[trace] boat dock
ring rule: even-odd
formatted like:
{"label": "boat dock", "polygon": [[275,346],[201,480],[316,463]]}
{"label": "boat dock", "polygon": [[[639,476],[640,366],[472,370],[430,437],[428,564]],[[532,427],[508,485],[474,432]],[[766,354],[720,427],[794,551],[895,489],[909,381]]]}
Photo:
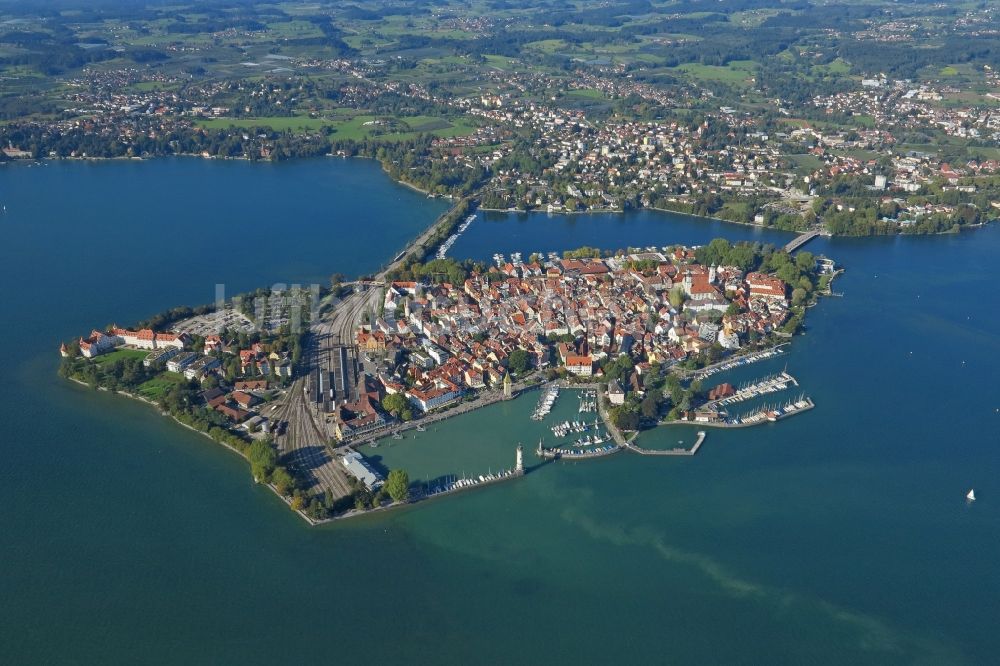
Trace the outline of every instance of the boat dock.
{"label": "boat dock", "polygon": [[458,227],[455,233],[449,236],[438,248],[436,254],[436,259],[444,259],[447,253],[461,235],[475,219],[477,215],[473,214],[467,217]]}
{"label": "boat dock", "polygon": [[783,372],[741,385],[734,395],[706,403],[703,408],[721,408],[765,395],[786,390],[791,386],[799,387],[796,379],[786,371]]}
{"label": "boat dock", "polygon": [[554,448],[550,449],[543,447],[541,442],[539,442],[539,448],[535,451],[542,459],[589,459],[603,457],[616,453],[624,449],[620,446],[612,443],[595,448],[587,449]]}
{"label": "boat dock", "polygon": [[524,471],[516,468],[467,477],[448,476],[437,480],[431,484],[426,484],[423,493],[410,499],[411,504],[441,496],[449,495],[475,488],[479,488],[518,478],[524,475]]}
{"label": "boat dock", "polygon": [[541,421],[550,413],[559,395],[559,388],[557,384],[552,384],[544,390],[534,411],[531,417],[532,420]]}
{"label": "boat dock", "polygon": [[680,420],[661,424],[662,426],[677,425],[689,425],[718,428],[742,428],[782,420],[786,418],[810,410],[816,406],[810,397],[800,396],[798,400],[790,401],[783,405],[765,405],[745,414],[735,417],[729,417],[717,420]]}
{"label": "boat dock", "polygon": [[699,380],[724,371],[740,367],[775,357],[783,353],[783,345],[779,345],[769,349],[740,356],[722,361],[693,372],[689,377],[693,380]]}
{"label": "boat dock", "polygon": [[730,420],[724,423],[716,424],[726,427],[743,427],[755,425],[766,422],[775,422],[802,412],[815,408],[815,404],[810,397],[800,396],[799,400],[793,402],[791,401],[782,406],[764,406],[752,412]]}

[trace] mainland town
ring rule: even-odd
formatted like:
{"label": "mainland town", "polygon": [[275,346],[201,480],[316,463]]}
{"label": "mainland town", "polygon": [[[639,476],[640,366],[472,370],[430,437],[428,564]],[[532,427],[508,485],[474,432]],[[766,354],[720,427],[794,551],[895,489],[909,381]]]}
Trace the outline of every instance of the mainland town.
{"label": "mainland town", "polygon": [[[731,221],[800,231],[820,222],[833,234],[934,233],[982,223],[997,205],[1000,160],[951,156],[944,151],[916,149],[912,137],[935,133],[965,141],[995,142],[1000,134],[1000,114],[990,106],[963,105],[968,95],[953,86],[877,76],[856,81],[853,88],[804,100],[795,114],[816,116],[815,122],[793,119],[790,100],[772,100],[776,113],[766,120],[734,106],[705,104],[712,96],[708,89],[688,88],[671,92],[633,80],[615,67],[577,70],[569,83],[543,73],[487,71],[479,93],[464,97],[436,94],[423,85],[386,80],[386,62],[338,60],[281,61],[296,70],[350,77],[334,91],[340,104],[359,108],[402,98],[421,102],[461,131],[429,139],[407,149],[406,161],[418,166],[403,171],[395,154],[381,159],[392,175],[437,195],[462,195],[478,187],[485,208],[574,212],[656,208],[721,217]],[[363,138],[377,139],[380,125],[388,132],[400,122],[367,115],[360,135],[334,131],[317,107],[310,111],[312,120],[333,133],[307,132],[290,136],[269,130],[212,130],[243,114],[231,107],[233,98],[253,102],[243,108],[286,109],[295,105],[302,88],[276,82],[184,86],[184,94],[129,90],[141,84],[174,87],[182,80],[128,68],[115,71],[88,71],[68,83],[73,110],[67,119],[0,128],[0,137],[7,139],[0,159],[134,157],[168,153],[269,160],[300,155],[369,154]],[[699,109],[674,119],[649,120],[619,116],[591,118],[584,109],[565,103],[577,95],[671,106],[675,111]],[[1000,87],[998,75],[987,68],[987,84]],[[545,101],[559,88],[559,103]]]}

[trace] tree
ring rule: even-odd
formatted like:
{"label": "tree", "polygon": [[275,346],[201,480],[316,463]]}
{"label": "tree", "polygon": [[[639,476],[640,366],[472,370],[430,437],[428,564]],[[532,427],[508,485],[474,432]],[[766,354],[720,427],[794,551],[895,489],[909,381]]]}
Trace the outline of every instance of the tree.
{"label": "tree", "polygon": [[670,290],[669,295],[669,302],[674,309],[680,309],[684,302],[684,294],[683,290],[679,285]]}
{"label": "tree", "polygon": [[271,475],[271,482],[280,495],[286,496],[294,489],[294,480],[288,471],[283,467],[280,466],[275,468]]}
{"label": "tree", "polygon": [[382,401],[382,407],[388,412],[398,417],[402,415],[403,412],[409,408],[409,403],[405,396],[401,393],[394,393],[385,396]]}
{"label": "tree", "polygon": [[274,470],[277,462],[277,452],[268,440],[257,440],[252,444],[247,452],[247,457],[250,462],[253,475],[257,481],[266,481]]}
{"label": "tree", "polygon": [[508,360],[508,366],[511,371],[516,374],[519,374],[528,369],[529,363],[528,353],[522,349],[517,349],[510,353]]}
{"label": "tree", "polygon": [[615,426],[622,430],[637,430],[639,426],[640,420],[639,413],[629,405],[621,405],[612,409],[610,413],[611,419]]}
{"label": "tree", "polygon": [[642,401],[640,407],[643,418],[652,419],[657,418],[659,411],[659,403],[654,394],[651,391]]}
{"label": "tree", "polygon": [[409,479],[407,471],[400,469],[391,470],[384,485],[384,488],[394,502],[406,502],[409,498]]}

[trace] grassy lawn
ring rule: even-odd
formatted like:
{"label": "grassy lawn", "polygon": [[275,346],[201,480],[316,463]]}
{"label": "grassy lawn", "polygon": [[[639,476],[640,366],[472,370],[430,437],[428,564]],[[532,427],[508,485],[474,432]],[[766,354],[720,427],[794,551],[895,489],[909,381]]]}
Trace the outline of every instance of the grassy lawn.
{"label": "grassy lawn", "polygon": [[786,158],[793,164],[793,168],[797,176],[803,176],[811,173],[820,168],[824,164],[818,156],[809,154],[797,154],[795,155],[787,155]]}
{"label": "grassy lawn", "polygon": [[755,61],[732,61],[726,66],[705,65],[694,63],[687,63],[672,69],[680,71],[690,77],[698,80],[719,82],[737,85],[745,85],[748,79],[753,76],[753,71],[756,65]]}
{"label": "grassy lawn", "polygon": [[528,49],[536,49],[551,54],[568,48],[568,43],[561,39],[546,39],[527,43],[523,46]]}
{"label": "grassy lawn", "polygon": [[572,97],[577,97],[589,99],[604,99],[604,94],[601,90],[587,88],[589,89],[573,89],[566,92],[566,95]]}
{"label": "grassy lawn", "polygon": [[149,350],[127,349],[118,349],[114,351],[97,357],[93,361],[100,365],[110,363],[120,359],[135,358],[144,359],[150,352]]}
{"label": "grassy lawn", "polygon": [[817,74],[836,75],[847,75],[850,71],[850,64],[846,61],[838,57],[828,64],[822,65],[814,65],[812,68],[813,72]]}
{"label": "grassy lawn", "polygon": [[336,123],[322,118],[311,118],[303,116],[286,117],[234,118],[218,118],[199,120],[197,124],[207,129],[224,129],[230,127],[246,128],[255,127],[269,127],[276,131],[293,130],[316,130]]}
{"label": "grassy lawn", "polygon": [[398,140],[409,138],[418,133],[430,133],[440,137],[460,136],[469,134],[473,131],[473,127],[463,120],[456,120],[452,121],[428,116],[416,116],[385,119],[395,123],[395,127],[400,130],[380,134],[376,132],[381,128],[385,128],[385,125],[370,124],[378,121],[377,117],[370,115],[359,115],[346,120],[329,122],[337,130],[332,138],[355,139],[362,139],[369,136],[377,136],[382,139],[389,140]]}
{"label": "grassy lawn", "polygon": [[498,69],[504,70],[508,70],[512,68],[515,61],[514,59],[497,55],[483,55],[488,64]]}
{"label": "grassy lawn", "polygon": [[359,140],[377,134],[380,128],[385,128],[385,122],[389,122],[391,131],[378,136],[393,140],[411,137],[418,133],[431,133],[436,136],[445,137],[466,135],[473,131],[473,127],[462,119],[452,121],[431,116],[417,116],[382,118],[349,109],[334,109],[327,114],[334,117],[312,118],[303,116],[285,117],[237,118],[219,118],[199,120],[198,124],[203,127],[220,129],[231,127],[245,128],[260,127],[269,127],[276,131],[290,130],[295,131],[331,128],[335,130],[333,137],[338,138]]}
{"label": "grassy lawn", "polygon": [[172,386],[186,381],[182,374],[166,371],[140,385],[137,392],[141,396],[154,401],[162,397],[165,392]]}

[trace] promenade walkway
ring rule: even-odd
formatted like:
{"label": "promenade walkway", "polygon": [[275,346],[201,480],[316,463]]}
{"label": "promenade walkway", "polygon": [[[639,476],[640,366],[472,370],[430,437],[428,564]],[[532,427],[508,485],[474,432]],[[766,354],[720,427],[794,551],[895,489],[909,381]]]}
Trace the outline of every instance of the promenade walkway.
{"label": "promenade walkway", "polygon": [[[484,407],[500,402],[505,399],[503,391],[481,391],[474,400],[460,402],[451,408],[433,412],[411,421],[403,423],[394,423],[378,429],[365,432],[357,438],[341,444],[342,447],[351,447],[363,444],[369,440],[382,438],[396,432],[400,433],[426,426],[439,421],[471,412]],[[511,400],[525,392],[536,389],[547,384],[513,383]]]}

